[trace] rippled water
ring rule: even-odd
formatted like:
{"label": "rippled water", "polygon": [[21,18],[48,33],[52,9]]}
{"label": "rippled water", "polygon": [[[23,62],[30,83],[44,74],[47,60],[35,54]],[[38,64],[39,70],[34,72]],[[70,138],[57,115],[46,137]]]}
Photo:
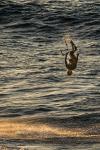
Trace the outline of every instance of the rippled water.
{"label": "rippled water", "polygon": [[[100,10],[99,8],[100,4],[99,0],[83,0],[61,0],[53,1],[49,0],[33,1],[14,1],[3,0],[0,3],[0,140],[1,147],[5,145],[10,149],[18,149],[22,148],[30,150],[39,150],[40,148],[44,150],[62,150],[66,149],[73,150],[83,150],[88,149],[99,150],[100,144],[100,55],[99,57],[100,51]],[[72,37],[79,49],[80,54],[77,68],[71,77],[67,76],[66,68],[64,62],[64,58],[59,51],[66,48],[64,41],[64,36]]]}

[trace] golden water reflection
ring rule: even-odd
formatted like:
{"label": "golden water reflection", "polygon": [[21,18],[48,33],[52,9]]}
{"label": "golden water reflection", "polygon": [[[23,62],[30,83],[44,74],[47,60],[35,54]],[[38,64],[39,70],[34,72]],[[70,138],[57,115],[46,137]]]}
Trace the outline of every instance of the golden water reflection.
{"label": "golden water reflection", "polygon": [[82,137],[86,138],[90,137],[92,138],[94,137],[98,139],[100,138],[100,135],[93,134],[92,131],[92,127],[88,128],[77,128],[79,127],[71,128],[64,127],[62,128],[63,127],[58,127],[47,124],[40,123],[36,123],[36,122],[32,124],[33,123],[16,122],[18,121],[12,120],[0,120],[0,139],[4,138],[11,139],[31,139],[32,140],[36,139],[40,139],[38,140],[49,138],[53,138],[57,137],[58,138],[63,137],[61,138],[66,137],[67,138],[73,137],[77,137],[75,138],[80,137],[80,138]]}

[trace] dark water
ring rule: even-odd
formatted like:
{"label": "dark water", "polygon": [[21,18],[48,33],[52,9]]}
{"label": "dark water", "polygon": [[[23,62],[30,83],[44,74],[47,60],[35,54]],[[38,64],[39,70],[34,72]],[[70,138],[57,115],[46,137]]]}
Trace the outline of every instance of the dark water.
{"label": "dark water", "polygon": [[[0,3],[0,141],[1,149],[3,149],[4,145],[8,147],[8,149],[18,149],[22,148],[30,150],[67,150],[65,149],[72,150],[100,150],[100,55],[100,0],[46,0],[35,1],[29,0],[18,1],[2,0]],[[68,78],[64,62],[64,58],[59,51],[66,48],[63,39],[65,35],[72,38],[75,42],[79,49],[80,53],[78,65],[72,76]]]}

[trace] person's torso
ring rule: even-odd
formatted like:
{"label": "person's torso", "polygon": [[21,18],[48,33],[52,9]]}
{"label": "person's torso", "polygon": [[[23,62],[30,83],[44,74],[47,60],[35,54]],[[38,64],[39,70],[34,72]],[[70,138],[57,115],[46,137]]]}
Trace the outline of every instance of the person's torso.
{"label": "person's torso", "polygon": [[69,52],[67,55],[66,63],[67,61],[67,66],[66,67],[71,70],[75,69],[77,65],[77,57],[73,54],[72,56]]}

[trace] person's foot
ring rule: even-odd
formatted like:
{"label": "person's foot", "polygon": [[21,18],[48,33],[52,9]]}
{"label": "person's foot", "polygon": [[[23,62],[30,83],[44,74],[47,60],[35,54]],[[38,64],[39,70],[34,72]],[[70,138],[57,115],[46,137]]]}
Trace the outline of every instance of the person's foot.
{"label": "person's foot", "polygon": [[74,43],[71,39],[70,42],[70,43],[74,45]]}

